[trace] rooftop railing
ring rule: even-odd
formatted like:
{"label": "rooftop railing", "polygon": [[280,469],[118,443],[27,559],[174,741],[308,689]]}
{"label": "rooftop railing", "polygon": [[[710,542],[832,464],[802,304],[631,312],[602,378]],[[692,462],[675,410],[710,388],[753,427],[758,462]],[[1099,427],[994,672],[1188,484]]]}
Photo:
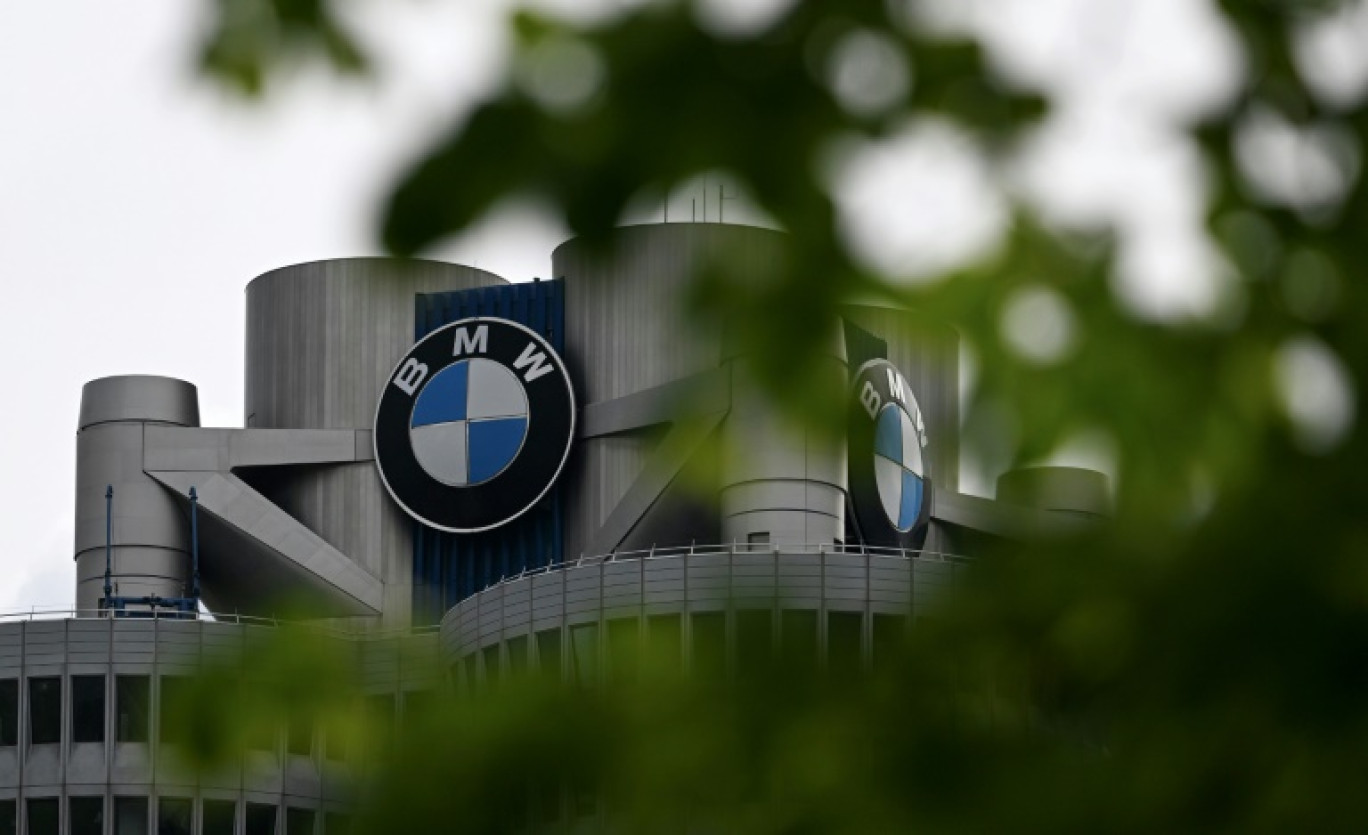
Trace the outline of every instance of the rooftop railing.
{"label": "rooftop railing", "polygon": [[[529,569],[502,578],[488,588],[493,588],[529,577],[560,570],[635,560],[650,560],[713,555],[796,555],[846,555],[961,564],[971,562],[971,558],[960,555],[925,550],[831,543],[816,544],[772,543],[722,543],[718,544],[697,544],[619,551],[567,560]],[[350,631],[315,621],[226,613],[186,612],[171,610],[125,611],[98,609],[32,607],[28,610],[0,612],[0,623],[57,620],[193,621],[269,627],[306,624],[312,628],[344,636],[374,638],[407,634],[422,634],[439,631],[436,624],[409,628],[378,631]]]}

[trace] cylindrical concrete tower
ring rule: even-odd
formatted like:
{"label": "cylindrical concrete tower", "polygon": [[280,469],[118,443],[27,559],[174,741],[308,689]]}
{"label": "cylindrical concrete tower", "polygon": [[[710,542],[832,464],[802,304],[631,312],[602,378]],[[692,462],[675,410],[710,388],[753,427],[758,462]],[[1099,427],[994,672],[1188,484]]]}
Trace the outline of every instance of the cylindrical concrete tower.
{"label": "cylindrical concrete tower", "polygon": [[[479,269],[442,262],[377,258],[354,258],[305,263],[270,271],[253,280],[247,288],[245,425],[250,428],[371,429],[379,393],[396,364],[415,341],[415,295],[505,284],[503,278]],[[389,498],[372,462],[277,470],[243,476],[255,487],[313,531],[385,583],[384,626],[408,626],[412,599],[412,519]],[[368,448],[367,434],[357,440]]]}
{"label": "cylindrical concrete tower", "polygon": [[[846,444],[844,438],[809,427],[778,409],[753,377],[747,357],[739,356],[727,359],[731,388],[731,409],[723,426],[720,498],[722,542],[763,545],[796,545],[829,544],[844,538],[848,480]],[[846,396],[848,383],[846,351],[839,323],[833,318],[822,359],[809,370],[812,384],[825,385],[836,402]]]}
{"label": "cylindrical concrete tower", "polygon": [[[630,226],[615,230],[607,246],[599,250],[577,238],[560,245],[553,253],[553,276],[566,280],[566,356],[582,406],[614,400],[717,369],[722,360],[722,333],[706,329],[687,317],[688,293],[698,272],[714,259],[727,258],[731,269],[758,274],[768,274],[782,254],[786,235],[769,229],[711,223],[677,223]],[[660,438],[656,431],[642,431],[583,439],[572,457],[567,479],[577,487],[567,491],[565,554],[574,556],[590,546],[595,533],[627,493]],[[632,547],[649,547],[652,543],[671,544],[668,530],[633,532]],[[695,527],[682,540],[711,538],[708,533]]]}
{"label": "cylindrical concrete tower", "polygon": [[83,610],[97,610],[104,595],[107,487],[113,487],[112,518],[112,577],[115,597],[187,597],[191,569],[186,515],[170,492],[143,473],[144,428],[148,424],[199,426],[197,390],[190,382],[155,376],[119,376],[92,380],[83,387],[77,441],[75,556],[77,564],[76,606]]}

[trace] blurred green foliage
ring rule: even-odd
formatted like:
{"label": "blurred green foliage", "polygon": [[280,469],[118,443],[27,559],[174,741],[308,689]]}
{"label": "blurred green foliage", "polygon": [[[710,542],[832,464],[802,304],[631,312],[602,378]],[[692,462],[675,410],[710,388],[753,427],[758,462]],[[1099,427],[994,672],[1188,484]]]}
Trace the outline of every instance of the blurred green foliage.
{"label": "blurred green foliage", "polygon": [[[589,24],[519,10],[509,19],[517,43],[504,86],[443,135],[399,178],[384,206],[381,238],[393,253],[412,254],[467,227],[509,196],[535,196],[563,214],[574,233],[603,242],[630,202],[708,172],[725,171],[791,235],[791,258],[762,282],[716,270],[698,278],[697,316],[741,320],[770,392],[805,418],[822,414],[805,372],[836,304],[875,297],[957,323],[980,371],[965,417],[966,445],[989,449],[1013,438],[1000,466],[1035,462],[1081,431],[1104,437],[1116,453],[1117,518],[1084,538],[1020,545],[981,560],[972,583],[938,619],[918,628],[900,663],[856,687],[776,674],[719,691],[666,679],[597,692],[516,686],[430,717],[431,727],[401,741],[367,813],[371,831],[506,830],[508,810],[583,778],[638,831],[723,828],[738,831],[1350,831],[1368,825],[1360,780],[1368,753],[1368,448],[1351,409],[1368,373],[1368,296],[1357,275],[1368,260],[1368,192],[1357,172],[1368,124],[1361,99],[1328,101],[1304,79],[1292,45],[1309,16],[1340,4],[1225,0],[1219,10],[1241,45],[1245,68],[1238,92],[1189,128],[1205,166],[1210,232],[1223,257],[1220,298],[1209,312],[1166,322],[1139,317],[1115,296],[1113,243],[1056,232],[1019,204],[1003,244],[936,283],[872,273],[843,241],[824,162],[842,142],[885,136],[914,117],[945,118],[973,137],[991,171],[1011,157],[1050,103],[996,70],[978,43],[928,31],[910,4],[854,0],[841,3],[798,2],[771,24],[749,32],[714,32],[685,3],[646,3]],[[361,33],[349,32],[328,0],[218,0],[203,66],[219,78],[252,92],[283,66],[319,56],[344,71],[364,67]],[[1272,118],[1332,151],[1334,187],[1300,199],[1263,190],[1238,149],[1256,120]],[[914,80],[892,100],[854,109],[833,91],[825,70],[843,39],[858,31],[893,45]],[[1025,292],[1070,322],[1070,351],[1044,358],[1023,355],[1001,324]],[[299,695],[319,710],[323,687]]]}

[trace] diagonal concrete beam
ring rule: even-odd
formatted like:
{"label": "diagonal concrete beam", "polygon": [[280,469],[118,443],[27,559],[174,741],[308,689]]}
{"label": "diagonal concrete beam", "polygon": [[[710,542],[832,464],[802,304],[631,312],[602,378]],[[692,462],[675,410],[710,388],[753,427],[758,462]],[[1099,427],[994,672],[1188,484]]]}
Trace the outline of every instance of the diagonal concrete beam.
{"label": "diagonal concrete beam", "polygon": [[670,484],[679,472],[717,428],[726,414],[725,410],[676,422],[648,458],[643,468],[618,504],[590,540],[585,553],[595,555],[609,553],[617,548]]}
{"label": "diagonal concrete beam", "polygon": [[584,438],[602,437],[728,410],[730,403],[730,380],[726,369],[716,369],[621,397],[589,404],[583,408],[580,423],[580,435]]}
{"label": "diagonal concrete beam", "polygon": [[218,539],[232,547],[205,547],[200,559],[206,574],[224,577],[264,602],[287,590],[280,587],[282,579],[296,583],[335,615],[379,615],[383,601],[383,583],[233,474],[219,471],[155,470],[146,473],[163,486],[183,497],[195,486],[201,509],[228,527]]}

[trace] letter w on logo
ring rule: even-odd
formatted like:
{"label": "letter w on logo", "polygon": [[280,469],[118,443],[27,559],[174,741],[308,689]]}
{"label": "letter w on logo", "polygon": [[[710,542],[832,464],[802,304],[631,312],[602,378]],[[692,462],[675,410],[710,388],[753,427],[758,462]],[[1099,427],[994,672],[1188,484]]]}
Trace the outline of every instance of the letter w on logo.
{"label": "letter w on logo", "polygon": [[531,366],[524,374],[524,378],[527,382],[531,382],[552,371],[553,367],[549,362],[546,354],[536,350],[536,344],[530,342],[513,364],[515,369],[520,370],[527,366]]}

